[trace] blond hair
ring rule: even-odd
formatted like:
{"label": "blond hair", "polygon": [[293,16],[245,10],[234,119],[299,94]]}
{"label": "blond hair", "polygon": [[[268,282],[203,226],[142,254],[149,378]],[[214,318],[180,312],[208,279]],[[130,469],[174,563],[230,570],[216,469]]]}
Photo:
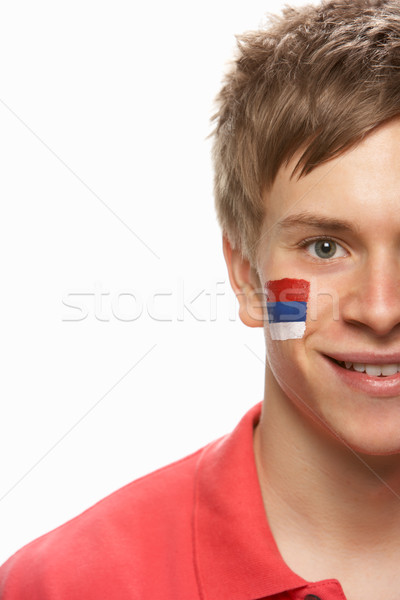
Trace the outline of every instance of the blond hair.
{"label": "blond hair", "polygon": [[307,174],[318,165],[348,150],[374,128],[388,119],[400,115],[400,0],[336,0],[296,7],[285,5],[280,16],[268,14],[269,22],[262,29],[237,36],[238,54],[216,99],[217,111],[213,118],[216,124],[213,134],[214,190],[217,216],[223,231],[234,248],[239,248],[243,256],[255,264],[256,250],[264,215],[263,194],[270,189],[280,167],[288,162],[298,150],[305,149],[291,174],[301,171],[299,177]]}

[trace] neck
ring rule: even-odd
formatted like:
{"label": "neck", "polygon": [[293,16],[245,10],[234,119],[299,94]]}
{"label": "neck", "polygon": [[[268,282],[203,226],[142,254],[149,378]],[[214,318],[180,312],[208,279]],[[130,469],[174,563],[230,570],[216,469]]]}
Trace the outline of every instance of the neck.
{"label": "neck", "polygon": [[304,539],[313,539],[314,548],[329,547],[329,552],[337,557],[354,553],[361,558],[359,549],[381,549],[386,555],[398,546],[398,537],[400,533],[400,455],[371,456],[355,452],[317,422],[302,414],[273,381],[266,378],[266,394],[261,418],[255,432],[254,443],[255,458],[265,507],[271,530],[281,551],[284,546],[285,535],[295,549],[294,537],[298,537],[298,547],[303,547]]}

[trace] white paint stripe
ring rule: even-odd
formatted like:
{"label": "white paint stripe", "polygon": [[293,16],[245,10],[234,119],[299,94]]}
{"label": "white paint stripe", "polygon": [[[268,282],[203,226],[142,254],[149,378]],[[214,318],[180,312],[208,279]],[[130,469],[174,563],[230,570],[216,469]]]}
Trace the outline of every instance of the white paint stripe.
{"label": "white paint stripe", "polygon": [[283,323],[269,323],[271,339],[276,340],[301,339],[305,332],[306,322],[287,322]]}

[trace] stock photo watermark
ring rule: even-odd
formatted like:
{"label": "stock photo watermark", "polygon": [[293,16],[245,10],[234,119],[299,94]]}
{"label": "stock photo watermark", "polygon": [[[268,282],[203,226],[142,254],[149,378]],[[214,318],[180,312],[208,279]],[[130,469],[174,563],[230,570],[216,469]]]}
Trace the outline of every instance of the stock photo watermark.
{"label": "stock photo watermark", "polygon": [[[67,290],[62,297],[63,312],[61,318],[62,322],[81,322],[91,319],[101,322],[119,321],[129,323],[144,318],[160,322],[182,322],[189,320],[200,322],[208,322],[225,321],[234,322],[238,320],[238,301],[242,295],[248,299],[247,308],[249,315],[260,320],[260,326],[267,317],[265,292],[263,288],[248,290],[234,294],[227,279],[216,280],[202,288],[192,289],[183,278],[178,278],[174,285],[145,291],[133,288],[113,290],[97,281],[93,285],[92,289],[82,290]],[[331,315],[333,320],[339,320],[339,296],[336,290],[320,288],[316,279],[310,281],[311,295],[315,300],[309,303],[307,318],[315,322],[322,305],[326,311],[327,304],[331,306]],[[287,294],[282,289],[280,301],[285,303]]]}
{"label": "stock photo watermark", "polygon": [[236,320],[236,300],[225,280],[218,280],[203,288],[195,290],[188,288],[184,279],[178,279],[173,286],[154,289],[146,292],[137,289],[111,290],[99,282],[95,282],[92,290],[82,291],[67,291],[61,300],[65,310],[61,321],[70,322],[77,322],[92,318],[97,321],[108,322],[115,320],[125,322],[133,322],[145,317],[160,322],[182,322],[188,319],[202,322],[215,321],[223,315],[227,315],[226,311],[228,307],[228,320]]}

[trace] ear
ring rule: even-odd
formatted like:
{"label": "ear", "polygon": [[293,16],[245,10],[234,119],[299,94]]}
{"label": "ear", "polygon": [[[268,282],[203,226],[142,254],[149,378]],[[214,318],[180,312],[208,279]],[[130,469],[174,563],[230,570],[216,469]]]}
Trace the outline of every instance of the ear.
{"label": "ear", "polygon": [[223,251],[228,270],[231,286],[239,302],[239,317],[244,324],[250,327],[263,327],[264,323],[264,310],[265,298],[261,284],[256,270],[251,266],[249,261],[243,258],[239,250],[232,248],[229,241],[226,236],[223,236]]}

